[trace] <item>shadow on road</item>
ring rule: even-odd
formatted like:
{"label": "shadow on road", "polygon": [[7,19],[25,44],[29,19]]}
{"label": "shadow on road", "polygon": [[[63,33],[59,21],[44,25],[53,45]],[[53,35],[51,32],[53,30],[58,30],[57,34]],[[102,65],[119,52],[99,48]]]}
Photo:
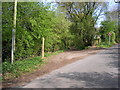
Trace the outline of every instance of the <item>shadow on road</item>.
{"label": "shadow on road", "polygon": [[[74,72],[66,73],[61,73],[56,76],[64,78],[71,80],[74,80],[80,82],[81,82],[81,81],[85,83],[85,86],[92,88],[100,87],[101,88],[118,88],[118,74],[111,71],[111,73],[105,72],[100,73],[98,72],[82,72],[84,73],[80,72],[82,73],[78,72]],[[104,58],[110,62],[106,64],[108,65],[106,66],[109,66],[111,68],[118,68],[118,63],[120,51],[118,54],[118,52],[120,49],[119,47],[110,47],[112,48],[105,49],[105,51],[100,52],[99,55],[100,55]],[[77,86],[73,85],[75,86],[71,86],[71,88],[77,88],[81,87],[79,85]]]}
{"label": "shadow on road", "polygon": [[[101,73],[95,72],[91,72],[87,73],[87,72],[82,73],[76,72],[72,72],[70,73],[62,73],[61,75],[61,73],[57,75],[58,77],[67,78],[67,79],[79,81],[79,82],[84,81],[87,87],[95,88],[97,87],[100,88],[98,87],[103,88],[117,88],[118,86],[118,77],[113,76],[113,74],[107,73],[105,72]],[[78,88],[81,86],[71,86],[71,88]]]}
{"label": "shadow on road", "polygon": [[114,59],[110,61],[107,65],[113,68],[118,68],[118,62],[119,58],[118,54],[113,54],[108,57],[112,59]]}
{"label": "shadow on road", "polygon": [[106,64],[112,68],[118,68],[118,61],[120,57],[120,51],[119,53],[120,48],[118,47],[119,48],[115,47],[110,48],[104,50],[106,50],[106,51],[98,53],[103,57],[107,59],[105,60],[109,60],[109,62],[110,63]]}

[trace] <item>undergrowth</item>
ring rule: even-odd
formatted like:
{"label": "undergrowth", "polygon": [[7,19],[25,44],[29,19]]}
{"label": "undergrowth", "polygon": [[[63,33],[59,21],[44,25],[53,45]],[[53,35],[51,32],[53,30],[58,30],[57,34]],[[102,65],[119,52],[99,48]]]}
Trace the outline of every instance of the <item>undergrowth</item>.
{"label": "undergrowth", "polygon": [[[12,78],[16,78],[20,76],[21,75],[26,74],[28,72],[32,72],[37,69],[40,68],[41,64],[46,63],[43,61],[45,60],[40,57],[42,56],[38,56],[34,57],[28,58],[27,59],[15,61],[12,65],[10,62],[4,62],[2,65],[2,71],[3,77],[1,78],[0,79],[3,80],[1,79],[6,80]],[[50,53],[45,53],[45,57],[51,56],[52,55],[56,55],[61,52],[63,52],[63,50],[60,50],[52,53],[48,52]]]}
{"label": "undergrowth", "polygon": [[117,43],[112,43],[111,41],[110,45],[107,41],[107,43],[105,42],[101,42],[101,43],[97,45],[97,47],[106,48],[108,48],[115,44]]}
{"label": "undergrowth", "polygon": [[33,57],[28,59],[17,61],[16,61],[12,64],[8,62],[4,62],[2,65],[3,79],[3,80],[6,79],[13,77],[17,77],[27,72],[29,72],[34,71],[32,70],[39,68],[37,67],[43,63],[43,61],[40,56],[36,56],[38,57]]}
{"label": "undergrowth", "polygon": [[45,57],[51,56],[52,55],[56,55],[62,52],[64,52],[64,50],[58,50],[60,51],[53,52],[49,52],[45,53]]}

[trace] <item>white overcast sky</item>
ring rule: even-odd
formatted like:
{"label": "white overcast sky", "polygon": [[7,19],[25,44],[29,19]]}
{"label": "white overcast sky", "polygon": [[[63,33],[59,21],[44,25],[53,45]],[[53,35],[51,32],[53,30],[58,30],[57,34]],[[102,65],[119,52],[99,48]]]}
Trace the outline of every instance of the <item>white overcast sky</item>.
{"label": "white overcast sky", "polygon": [[[115,9],[116,8],[118,8],[118,4],[113,1],[111,1],[110,3],[109,1],[108,10],[109,11],[111,11]],[[102,21],[106,20],[105,19],[104,15],[103,17],[102,15],[101,17],[98,21],[97,23],[97,27],[100,27],[101,20]]]}

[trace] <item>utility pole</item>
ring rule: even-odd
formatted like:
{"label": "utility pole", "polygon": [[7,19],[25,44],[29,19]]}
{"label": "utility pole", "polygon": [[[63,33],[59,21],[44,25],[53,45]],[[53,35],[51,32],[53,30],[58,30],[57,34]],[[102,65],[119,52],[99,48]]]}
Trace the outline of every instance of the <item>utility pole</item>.
{"label": "utility pole", "polygon": [[13,24],[14,26],[12,30],[12,43],[11,56],[11,64],[13,64],[14,58],[15,45],[15,40],[16,28],[16,21],[17,9],[17,0],[15,0],[14,7],[14,19]]}
{"label": "utility pole", "polygon": [[118,37],[120,41],[120,25],[119,27],[120,23],[120,0],[114,0],[115,3],[118,3]]}

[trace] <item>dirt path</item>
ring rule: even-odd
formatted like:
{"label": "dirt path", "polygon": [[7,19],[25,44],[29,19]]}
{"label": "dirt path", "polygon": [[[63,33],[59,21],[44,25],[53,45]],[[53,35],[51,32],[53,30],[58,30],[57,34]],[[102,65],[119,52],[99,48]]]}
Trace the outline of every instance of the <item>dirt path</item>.
{"label": "dirt path", "polygon": [[103,49],[97,48],[93,47],[95,48],[86,49],[88,50],[74,51],[76,50],[72,51],[74,50],[68,51],[66,51],[62,53],[57,54],[59,55],[54,55],[47,58],[45,60],[46,63],[41,66],[40,69],[38,69],[31,73],[23,75],[18,78],[16,78],[6,81],[8,82],[3,82],[2,86],[4,87],[2,88],[14,87],[18,87],[24,85],[29,82],[36,78],[36,77],[41,76],[50,72],[61,67],[65,65],[73,62],[88,56],[91,55],[92,55],[100,51],[101,50]]}

